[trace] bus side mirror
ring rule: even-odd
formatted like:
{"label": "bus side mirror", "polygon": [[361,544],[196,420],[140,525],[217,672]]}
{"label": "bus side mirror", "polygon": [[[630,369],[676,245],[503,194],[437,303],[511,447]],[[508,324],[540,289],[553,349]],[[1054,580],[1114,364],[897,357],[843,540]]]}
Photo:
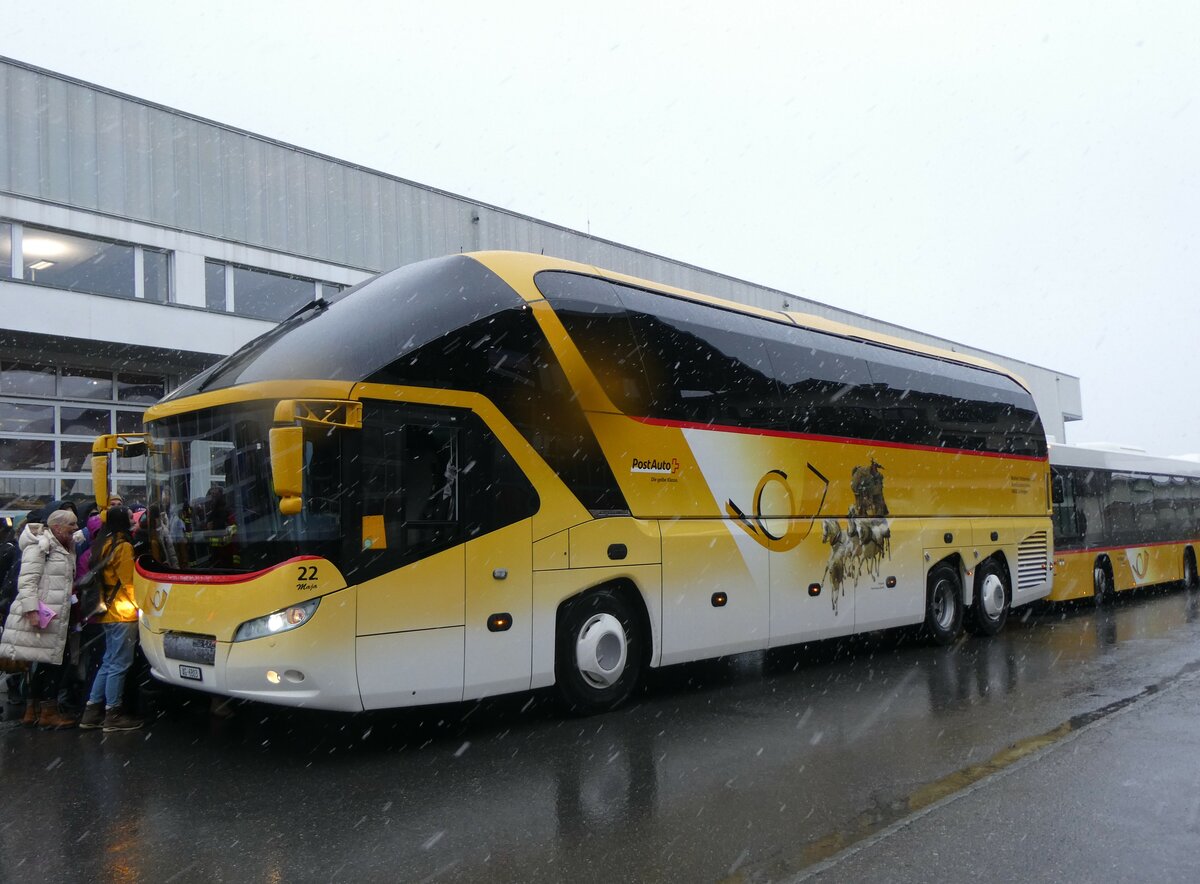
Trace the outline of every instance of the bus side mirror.
{"label": "bus side mirror", "polygon": [[99,436],[94,440],[92,447],[92,463],[91,467],[95,500],[101,512],[107,511],[109,496],[109,455],[115,451],[120,457],[141,457],[150,453],[149,436],[145,433],[128,433],[124,434],[107,434]]}
{"label": "bus side mirror", "polygon": [[279,505],[280,512],[285,515],[296,515],[302,510],[304,437],[303,427],[271,428],[269,435],[270,455],[274,493],[280,498]]}
{"label": "bus side mirror", "polygon": [[95,443],[93,450],[91,469],[95,500],[101,514],[107,510],[109,498],[109,476],[108,469],[109,465],[108,450],[99,443]]}

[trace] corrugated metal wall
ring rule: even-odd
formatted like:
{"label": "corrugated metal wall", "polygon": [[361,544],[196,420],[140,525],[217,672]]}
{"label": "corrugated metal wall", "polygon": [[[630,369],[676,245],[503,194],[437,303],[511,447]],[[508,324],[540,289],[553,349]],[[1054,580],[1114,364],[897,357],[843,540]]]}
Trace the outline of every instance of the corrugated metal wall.
{"label": "corrugated metal wall", "polygon": [[[779,309],[786,300],[791,308],[967,353],[987,353],[589,236],[341,162],[0,58],[0,191],[375,272],[430,257],[478,249],[515,249],[563,257],[757,306]],[[1061,415],[1055,392],[1060,381],[1079,387],[1075,378],[1002,357],[998,359],[1031,380],[1040,403]]]}
{"label": "corrugated metal wall", "polygon": [[483,248],[508,248],[552,254],[691,287],[722,296],[760,294],[767,299],[753,302],[778,306],[778,294],[608,242],[340,162],[13,63],[1,63],[0,74],[0,189],[8,192],[376,272],[429,257]]}

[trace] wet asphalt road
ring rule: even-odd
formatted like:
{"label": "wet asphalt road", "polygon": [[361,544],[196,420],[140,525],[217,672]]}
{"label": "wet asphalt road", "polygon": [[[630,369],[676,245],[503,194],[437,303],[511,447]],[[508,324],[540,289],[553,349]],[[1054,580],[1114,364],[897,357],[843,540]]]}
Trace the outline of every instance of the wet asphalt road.
{"label": "wet asphalt road", "polygon": [[[817,873],[819,880],[1053,880],[1030,872],[1056,841],[1055,820],[1073,832],[1089,825],[1089,802],[1071,790],[1120,786],[1121,773],[1090,755],[1074,777],[1073,757],[1093,739],[1113,750],[1133,741],[1146,694],[1186,683],[1200,664],[1200,594],[1174,590],[1140,594],[1105,611],[1086,607],[1038,611],[1012,622],[996,640],[969,638],[942,650],[894,633],[655,672],[646,691],[621,711],[590,719],[563,718],[545,694],[399,714],[343,716],[243,705],[229,721],[211,717],[206,696],[164,696],[152,727],[132,734],[42,733],[0,723],[0,781],[6,809],[0,821],[0,880],[57,881],[514,880],[630,881],[788,880]],[[1153,701],[1176,714],[1170,726],[1189,731],[1200,686]],[[1164,780],[1162,801],[1190,801],[1200,784],[1192,775]],[[1096,850],[1123,851],[1122,839],[1146,836],[1111,824]],[[979,849],[966,868],[956,859],[941,878],[929,853],[967,857],[959,842]],[[1027,853],[1012,848],[1020,832],[1044,848]],[[1069,856],[1056,869],[1057,880],[1092,878],[1072,874]],[[972,809],[979,821],[957,826],[955,814]],[[1044,775],[1035,766],[1061,743]],[[991,837],[1009,849],[985,850]],[[991,866],[993,853],[1012,864]]]}

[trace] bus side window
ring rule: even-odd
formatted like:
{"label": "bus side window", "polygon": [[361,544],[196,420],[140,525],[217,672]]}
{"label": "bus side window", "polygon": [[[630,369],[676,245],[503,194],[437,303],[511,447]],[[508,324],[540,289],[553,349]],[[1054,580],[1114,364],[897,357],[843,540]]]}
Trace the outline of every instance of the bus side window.
{"label": "bus side window", "polygon": [[539,509],[539,498],[535,489],[512,457],[482,420],[472,414],[468,420],[463,469],[464,499],[466,535],[471,539],[532,516]]}
{"label": "bus side window", "polygon": [[1077,486],[1076,477],[1070,472],[1056,469],[1052,474],[1053,524],[1057,544],[1061,546],[1063,541],[1073,542],[1083,537],[1086,531],[1086,517],[1078,507]]}
{"label": "bus side window", "polygon": [[1053,492],[1053,503],[1056,505],[1064,504],[1065,496],[1064,482],[1062,474],[1055,473],[1053,477],[1053,482],[1052,486]]}
{"label": "bus side window", "polygon": [[380,525],[383,537],[371,537],[370,549],[383,554],[390,567],[416,560],[462,541],[460,506],[462,498],[460,486],[461,462],[462,412],[373,402],[365,404],[361,459],[362,516],[366,535],[366,526]]}

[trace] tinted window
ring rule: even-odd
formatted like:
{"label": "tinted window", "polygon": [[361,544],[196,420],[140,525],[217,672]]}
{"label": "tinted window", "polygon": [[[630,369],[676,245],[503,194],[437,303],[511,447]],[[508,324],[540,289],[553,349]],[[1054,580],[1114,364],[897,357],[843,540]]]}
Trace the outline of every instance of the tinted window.
{"label": "tinted window", "polygon": [[596,278],[560,272],[545,272],[537,275],[536,282],[539,289],[553,305],[555,313],[614,406],[622,413],[636,415],[650,414],[650,393],[642,361],[625,308],[612,284]]}
{"label": "tinted window", "polygon": [[867,344],[866,351],[876,401],[885,404],[886,440],[969,450],[1040,456],[1046,455],[1044,432],[1030,395],[1010,379],[994,372]]}
{"label": "tinted window", "polygon": [[[1056,495],[1060,476],[1065,483],[1067,497],[1055,503],[1055,544],[1058,549],[1096,548],[1178,541],[1193,538],[1200,529],[1197,512],[1192,499],[1196,481],[1178,477],[1055,466]],[[1074,535],[1060,529],[1060,524],[1070,527],[1073,518],[1078,527]]]}
{"label": "tinted window", "polygon": [[470,257],[455,256],[408,265],[364,283],[325,310],[314,309],[282,324],[179,388],[171,398],[248,382],[296,378],[358,381],[373,376],[400,357],[460,329],[503,310],[521,307],[524,302],[499,278]]}
{"label": "tinted window", "polygon": [[861,355],[861,347],[845,340],[775,323],[764,323],[765,345],[782,394],[782,405],[778,421],[781,428],[801,433],[855,438],[878,438],[882,430],[883,415],[875,400],[868,367]]}
{"label": "tinted window", "polygon": [[760,426],[775,419],[781,407],[779,392],[772,375],[762,337],[764,322],[751,317],[674,298],[664,297],[626,286],[616,286],[620,300],[627,311],[634,338],[639,347],[650,394],[650,413],[657,417],[697,423]]}
{"label": "tinted window", "polygon": [[594,512],[627,509],[615,480],[563,372],[529,310],[524,304],[480,318],[414,349],[370,377],[372,382],[400,385],[428,386],[479,392],[492,401],[560,477],[585,507]]}
{"label": "tinted window", "polygon": [[1045,457],[1045,436],[1031,396],[1014,381],[998,373],[868,343],[854,341],[724,309],[573,274],[539,273],[536,282],[615,404],[623,413],[705,423],[787,430],[799,433]]}
{"label": "tinted window", "polygon": [[358,436],[358,459],[362,466],[359,493],[362,515],[363,578],[428,556],[467,540],[533,515],[538,506],[537,494],[508,454],[478,417],[460,409],[423,408],[395,402],[364,402],[363,430]]}

